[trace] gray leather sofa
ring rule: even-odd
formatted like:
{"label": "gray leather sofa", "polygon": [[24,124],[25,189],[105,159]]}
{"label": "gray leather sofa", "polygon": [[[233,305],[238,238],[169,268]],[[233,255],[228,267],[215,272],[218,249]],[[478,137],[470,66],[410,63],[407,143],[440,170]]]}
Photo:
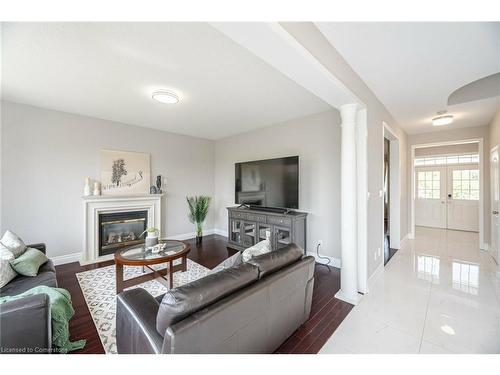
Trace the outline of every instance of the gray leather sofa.
{"label": "gray leather sofa", "polygon": [[118,295],[117,304],[117,323],[116,330],[118,353],[272,353],[296,330],[309,318],[314,282],[314,257],[303,257],[303,250],[293,243],[284,248],[254,258],[247,262],[235,267],[229,268],[172,290],[161,296],[155,298],[142,288],[125,291]]}
{"label": "gray leather sofa", "polygon": [[[51,322],[49,298],[44,294],[30,296],[20,299],[0,304],[0,349],[2,353],[45,353],[50,351],[52,345],[51,332]],[[57,281],[55,268],[51,260],[50,260],[40,267],[38,275],[33,277],[18,276],[6,285],[0,289],[0,296],[10,296],[22,293],[36,286],[43,285],[53,287],[57,287]],[[36,248],[45,253],[46,249],[45,244],[33,244],[27,246]]]}

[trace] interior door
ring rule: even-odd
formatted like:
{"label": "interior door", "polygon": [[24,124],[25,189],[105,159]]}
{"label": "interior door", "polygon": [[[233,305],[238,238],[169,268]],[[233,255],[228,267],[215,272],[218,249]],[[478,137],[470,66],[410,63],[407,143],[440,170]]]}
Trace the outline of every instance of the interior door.
{"label": "interior door", "polygon": [[416,197],[415,204],[415,222],[417,226],[424,226],[440,228],[446,228],[446,167],[420,167],[416,169],[415,188]]}
{"label": "interior door", "polygon": [[480,175],[479,166],[475,165],[447,166],[447,229],[479,232],[479,208],[480,190],[479,181]]}
{"label": "interior door", "polygon": [[491,150],[490,159],[490,169],[491,187],[490,185],[491,193],[491,237],[490,252],[499,264],[500,261],[500,256],[499,237],[500,233],[499,226],[500,221],[499,216],[500,183],[499,162],[499,155],[498,146]]}

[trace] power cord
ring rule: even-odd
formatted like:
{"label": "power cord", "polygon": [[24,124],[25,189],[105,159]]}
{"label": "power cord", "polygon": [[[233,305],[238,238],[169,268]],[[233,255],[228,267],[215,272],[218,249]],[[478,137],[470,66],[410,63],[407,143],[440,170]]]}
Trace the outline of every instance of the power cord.
{"label": "power cord", "polygon": [[325,263],[318,261],[318,264],[327,267],[328,270],[330,270],[329,263],[330,265],[331,261],[330,258],[323,256],[322,257],[319,253],[319,249],[321,245],[321,243],[318,243],[316,248],[317,258],[322,260],[326,260],[326,263]]}

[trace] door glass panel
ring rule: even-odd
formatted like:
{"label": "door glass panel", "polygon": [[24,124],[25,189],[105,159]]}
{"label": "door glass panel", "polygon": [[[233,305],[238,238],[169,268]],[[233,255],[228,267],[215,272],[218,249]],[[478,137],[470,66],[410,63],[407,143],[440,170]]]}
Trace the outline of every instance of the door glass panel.
{"label": "door glass panel", "polygon": [[235,242],[239,243],[241,239],[241,222],[237,220],[232,220],[231,223],[231,240]]}
{"label": "door glass panel", "polygon": [[454,170],[452,174],[452,195],[453,199],[462,200],[479,200],[479,170],[475,169],[476,170]]}
{"label": "door glass panel", "polygon": [[267,225],[259,225],[259,229],[258,236],[259,234],[258,242],[270,238],[271,232],[271,227]]}
{"label": "door glass panel", "polygon": [[276,243],[278,249],[284,247],[289,244],[291,243],[291,235],[290,230],[282,228],[275,228]]}
{"label": "door glass panel", "polygon": [[245,223],[247,222],[243,223],[243,245],[249,247],[255,245],[256,233],[256,224],[254,223]]}
{"label": "door glass panel", "polygon": [[440,171],[426,171],[424,172],[418,172],[417,191],[417,197],[421,199],[441,199],[441,176]]}

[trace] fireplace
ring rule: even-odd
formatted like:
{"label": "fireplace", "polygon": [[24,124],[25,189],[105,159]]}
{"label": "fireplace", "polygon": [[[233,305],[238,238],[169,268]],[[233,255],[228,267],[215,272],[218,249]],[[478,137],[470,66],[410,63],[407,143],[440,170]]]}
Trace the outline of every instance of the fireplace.
{"label": "fireplace", "polygon": [[148,222],[148,211],[129,211],[127,212],[103,213],[99,213],[99,237],[98,241],[99,245],[98,254],[101,256],[111,254],[124,247],[144,243],[144,238],[140,235],[146,230]]}

